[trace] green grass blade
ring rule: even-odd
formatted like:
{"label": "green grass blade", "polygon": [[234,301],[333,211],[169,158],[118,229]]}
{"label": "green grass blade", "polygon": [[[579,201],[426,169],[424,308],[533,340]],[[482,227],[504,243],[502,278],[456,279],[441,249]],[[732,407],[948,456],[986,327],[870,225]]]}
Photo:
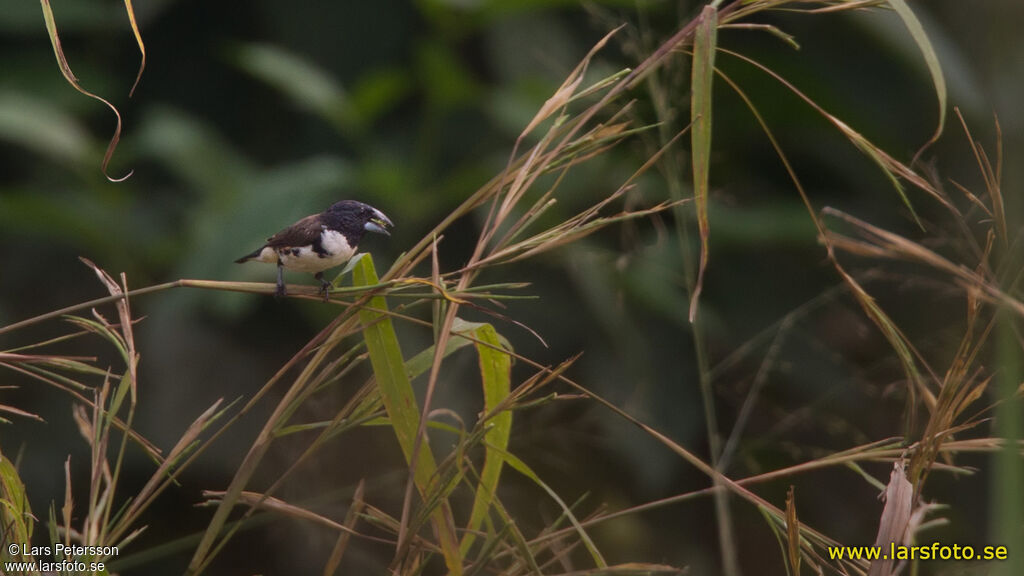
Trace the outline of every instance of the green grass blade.
{"label": "green grass blade", "polygon": [[[478,487],[476,491],[468,528],[461,544],[461,553],[466,554],[474,543],[475,535],[495,498],[504,461],[501,454],[507,450],[511,431],[512,419],[512,410],[504,410],[491,417],[487,424],[490,428],[485,435],[487,449]],[[479,342],[476,346],[478,355],[485,402],[484,414],[492,414],[509,395],[511,387],[511,356],[501,350],[502,342],[496,330],[489,324],[483,324],[474,330],[473,334]]]}
{"label": "green grass blade", "polygon": [[[992,466],[994,473],[991,482],[992,514],[989,534],[994,543],[1024,543],[1024,527],[1021,522],[1021,514],[1024,509],[1024,495],[1020,489],[1024,479],[1024,465],[1021,461],[1020,441],[1024,439],[1024,402],[1021,397],[1020,388],[1024,370],[1017,330],[1014,325],[1014,312],[1004,307],[997,314],[996,351],[1001,364],[998,376],[998,395],[1002,400],[996,408],[996,432],[1004,441],[1003,448],[993,455]],[[993,567],[992,573],[997,576],[1008,576],[1012,574],[1021,574],[1024,569],[1024,558],[1019,554],[1011,554],[1007,560]]]}
{"label": "green grass blade", "polygon": [[[411,459],[415,436],[419,426],[420,411],[406,369],[392,321],[388,315],[386,299],[382,296],[374,296],[360,312],[360,319],[364,326],[363,332],[377,384],[398,441],[407,461]],[[421,486],[429,485],[431,477],[436,470],[436,463],[430,448],[424,445],[418,458],[419,462],[415,473],[417,484]],[[353,272],[353,281],[356,286],[378,284],[378,279],[371,258],[367,256],[363,258]]]}
{"label": "green grass blade", "polygon": [[[363,333],[380,394],[394,431],[407,462],[412,462],[414,447],[419,426],[420,413],[391,318],[387,313],[386,299],[379,295],[373,297],[359,313],[364,328]],[[445,501],[434,510],[432,519],[449,571],[454,574],[461,574],[461,559],[450,508]],[[434,481],[437,469],[436,461],[428,443],[424,441],[420,445],[413,472],[414,481],[424,501],[430,501],[435,488]],[[353,286],[372,286],[380,283],[371,256],[365,255],[353,269]]]}
{"label": "green grass blade", "polygon": [[114,345],[126,363],[130,362],[130,358],[126,343],[122,337],[115,331],[97,321],[83,317],[73,316],[67,316],[64,318],[73,324],[102,336]]}
{"label": "green grass blade", "polygon": [[[762,506],[757,506],[757,510],[761,513],[767,525],[776,539],[783,559],[785,560],[787,556],[787,546],[785,538],[773,516],[768,509]],[[790,567],[788,562],[783,562],[787,576],[797,576],[792,574]]]}
{"label": "green grass blade", "polygon": [[109,427],[120,410],[124,400],[131,388],[131,382],[130,377],[127,373],[122,376],[108,408],[104,412],[104,427]]}
{"label": "green grass blade", "polygon": [[25,488],[12,462],[0,453],[0,523],[0,540],[5,544],[0,552],[0,559],[7,561],[33,560],[30,556],[19,554],[11,554],[8,544],[19,544],[26,545],[30,544],[34,525],[33,518]]}
{"label": "green grass blade", "polygon": [[939,105],[937,128],[929,143],[935,142],[941,135],[944,129],[947,106],[947,88],[943,72],[937,55],[922,25],[913,12],[904,0],[888,0],[889,4],[902,20],[922,53],[932,79]]}
{"label": "green grass blade", "polygon": [[689,316],[690,323],[694,321],[708,258],[709,225],[708,214],[708,190],[712,121],[712,87],[714,72],[714,58],[716,47],[717,19],[718,15],[717,10],[711,6],[706,6],[701,14],[695,37],[692,69],[691,124],[692,165],[694,194],[701,244],[701,253],[697,279],[691,297]]}

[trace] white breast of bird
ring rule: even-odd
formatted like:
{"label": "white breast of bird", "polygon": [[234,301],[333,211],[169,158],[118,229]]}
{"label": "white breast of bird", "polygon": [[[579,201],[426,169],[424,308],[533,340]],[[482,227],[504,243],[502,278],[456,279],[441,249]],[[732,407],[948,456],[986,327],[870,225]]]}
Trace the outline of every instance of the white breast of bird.
{"label": "white breast of bird", "polygon": [[284,267],[302,272],[317,273],[346,263],[355,254],[355,249],[348,242],[344,235],[337,231],[324,229],[321,233],[321,246],[326,254],[322,255],[313,250],[312,244],[303,246],[272,248],[266,247],[259,256],[258,260],[270,263],[276,263],[279,258]]}

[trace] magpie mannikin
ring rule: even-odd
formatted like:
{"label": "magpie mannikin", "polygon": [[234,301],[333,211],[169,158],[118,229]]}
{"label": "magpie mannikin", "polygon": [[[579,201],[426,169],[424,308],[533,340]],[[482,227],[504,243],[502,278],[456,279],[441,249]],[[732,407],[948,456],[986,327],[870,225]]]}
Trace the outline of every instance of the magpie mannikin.
{"label": "magpie mannikin", "polygon": [[389,218],[377,209],[358,201],[344,200],[334,204],[322,213],[308,216],[270,237],[262,247],[235,261],[240,264],[251,260],[278,265],[276,297],[286,296],[286,290],[283,278],[283,267],[315,274],[315,278],[321,282],[321,292],[326,300],[329,296],[330,283],[323,278],[323,271],[347,263],[356,252],[359,242],[366,231],[390,235],[387,228],[393,225]]}

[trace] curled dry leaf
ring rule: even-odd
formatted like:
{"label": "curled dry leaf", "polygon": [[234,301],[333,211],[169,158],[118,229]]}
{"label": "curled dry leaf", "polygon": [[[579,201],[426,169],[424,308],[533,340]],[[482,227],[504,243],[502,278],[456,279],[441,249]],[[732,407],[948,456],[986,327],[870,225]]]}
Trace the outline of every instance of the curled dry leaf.
{"label": "curled dry leaf", "polygon": [[[905,464],[901,461],[896,461],[891,474],[890,481],[883,495],[885,503],[879,524],[879,529],[874,545],[886,548],[893,544],[903,544],[913,510],[913,487],[907,478],[905,472]],[[890,576],[894,574],[895,560],[889,559],[873,561],[868,572],[868,576]]]}

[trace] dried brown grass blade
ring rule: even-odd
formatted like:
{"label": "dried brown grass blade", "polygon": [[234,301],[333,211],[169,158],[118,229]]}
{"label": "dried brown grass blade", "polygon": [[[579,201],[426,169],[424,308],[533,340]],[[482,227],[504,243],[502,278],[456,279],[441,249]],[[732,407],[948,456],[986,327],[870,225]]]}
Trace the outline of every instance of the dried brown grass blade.
{"label": "dried brown grass blade", "polygon": [[[1002,132],[997,118],[995,122],[996,134],[996,165],[994,170],[980,143],[974,139],[959,108],[954,106],[955,112],[966,135],[982,177],[992,205],[990,209],[979,201],[985,211],[989,213],[994,221],[996,231],[1002,247],[1006,248],[1009,244],[1004,200],[1001,190],[1002,149]],[[962,191],[968,194],[969,199],[975,196],[959,185],[955,185]]]}
{"label": "dried brown grass blade", "polygon": [[[489,216],[485,232],[482,236],[475,254],[479,254],[483,247],[508,216],[514,206],[529,187],[528,183],[533,181],[542,171],[532,169],[537,162],[543,162],[546,155],[540,153],[555,138],[556,130],[550,130],[526,158],[523,166],[519,167],[500,204],[500,208]],[[506,170],[506,175],[511,171],[513,160],[523,139],[541,123],[566,106],[573,98],[582,81],[591,60],[621,28],[621,26],[607,34],[596,43],[550,98],[542,106],[517,139]]]}
{"label": "dried brown grass blade", "polygon": [[100,280],[107,288],[111,295],[120,298],[116,301],[116,305],[120,319],[124,344],[127,350],[132,401],[133,405],[137,397],[137,368],[139,356],[135,348],[129,300],[127,296],[126,278],[123,273],[121,277],[122,281],[120,285],[108,274],[87,258],[80,257],[81,261],[91,268]]}
{"label": "dried brown grass blade", "polygon": [[[885,503],[879,524],[879,528],[874,545],[887,549],[893,544],[903,544],[906,531],[910,522],[913,508],[913,487],[906,476],[903,462],[897,461],[894,466],[889,483],[884,494]],[[868,576],[893,576],[895,559],[878,559],[872,562],[868,572]]]}
{"label": "dried brown grass blade", "polygon": [[799,576],[800,572],[801,555],[800,550],[800,527],[796,509],[795,496],[795,488],[791,485],[787,493],[786,506],[787,551],[789,567],[789,574],[792,576]]}
{"label": "dried brown grass blade", "polygon": [[[243,491],[236,502],[265,510],[275,512],[294,518],[305,520],[341,532],[360,535],[349,527],[309,510],[288,503],[280,499],[264,494],[247,491]],[[215,502],[227,493],[223,491],[204,491],[203,495],[210,502]]]}
{"label": "dried brown grass blade", "polygon": [[132,0],[124,0],[126,12],[128,16],[132,30],[141,54],[141,59],[139,69],[135,80],[129,93],[129,98],[133,96],[136,89],[140,81],[146,66],[146,49],[140,32],[132,3]]}
{"label": "dried brown grass blade", "polygon": [[1003,305],[1024,318],[1024,303],[1004,292],[973,270],[962,265],[956,264],[923,246],[835,209],[826,207],[822,213],[834,216],[856,226],[865,238],[865,242],[859,242],[830,231],[826,233],[831,241],[841,243],[842,247],[857,253],[861,247],[873,255],[894,259],[902,259],[921,263],[952,275],[967,289],[976,289],[981,297],[987,301]]}
{"label": "dried brown grass blade", "polygon": [[[336,573],[348,544],[351,537],[351,533],[347,531],[342,531],[339,536],[324,568],[323,572],[323,576],[330,576]],[[354,532],[356,524],[365,505],[363,498],[365,486],[365,480],[360,480],[356,488],[353,498],[352,504],[346,514],[344,525]]]}
{"label": "dried brown grass blade", "polygon": [[115,539],[130,527],[137,515],[150,504],[160,490],[160,486],[166,483],[172,467],[179,463],[182,456],[198,438],[201,433],[215,416],[224,399],[219,399],[195,419],[161,463],[142,489],[134,496],[126,512],[122,515],[122,519],[111,533],[111,538]]}
{"label": "dried brown grass blade", "polygon": [[805,102],[836,128],[858,149],[876,164],[891,183],[919,226],[923,227],[899,179],[904,179],[931,196],[957,217],[961,214],[942,192],[905,164],[898,161],[834,115],[830,113],[778,73],[760,62],[742,54],[722,48],[720,51],[744,61],[761,70],[782,84],[795,95]]}
{"label": "dried brown grass blade", "polygon": [[70,455],[65,462],[65,497],[62,512],[64,527],[64,545],[70,545],[71,541],[73,504],[71,483],[70,462]]}
{"label": "dried brown grass blade", "polygon": [[624,25],[611,31],[595,44],[553,95],[545,102],[531,121],[523,131],[523,135],[530,133],[534,128],[568,103],[572,98],[576,89],[582,81],[591,60]]}
{"label": "dried brown grass blade", "polygon": [[40,0],[47,31],[50,38],[59,67],[63,76],[74,89],[86,96],[103,103],[113,112],[116,118],[116,126],[114,134],[108,144],[101,166],[104,176],[113,182],[122,182],[131,176],[133,172],[129,171],[125,176],[118,178],[111,177],[108,172],[109,163],[120,139],[122,128],[122,119],[119,111],[111,102],[83,88],[71,69],[68,63],[61,45],[52,8],[48,0]]}
{"label": "dried brown grass blade", "polygon": [[[4,412],[10,414],[27,418],[40,422],[45,422],[45,420],[36,414],[19,409],[9,405],[0,404],[0,412]],[[0,418],[0,422],[2,422],[4,418]]]}
{"label": "dried brown grass blade", "polygon": [[[927,406],[931,408],[934,404],[934,397],[926,385],[918,369],[913,348],[899,329],[856,280],[853,276],[844,269],[836,257],[835,251],[836,237],[829,234],[788,158],[754,103],[738,85],[727,76],[719,71],[719,75],[738,93],[758,121],[783,165],[808,211],[809,215],[818,231],[820,240],[826,247],[828,258],[864,311],[882,332],[899,357],[905,373],[911,384],[908,388],[908,406],[914,406],[917,391],[921,393]],[[785,80],[769,69],[757,62],[742,55],[723,49],[721,50],[742,59],[761,69],[781,82],[825,116],[830,119],[834,118]],[[908,410],[907,430],[911,429],[913,410]],[[925,181],[918,177],[921,182],[927,185]]]}

